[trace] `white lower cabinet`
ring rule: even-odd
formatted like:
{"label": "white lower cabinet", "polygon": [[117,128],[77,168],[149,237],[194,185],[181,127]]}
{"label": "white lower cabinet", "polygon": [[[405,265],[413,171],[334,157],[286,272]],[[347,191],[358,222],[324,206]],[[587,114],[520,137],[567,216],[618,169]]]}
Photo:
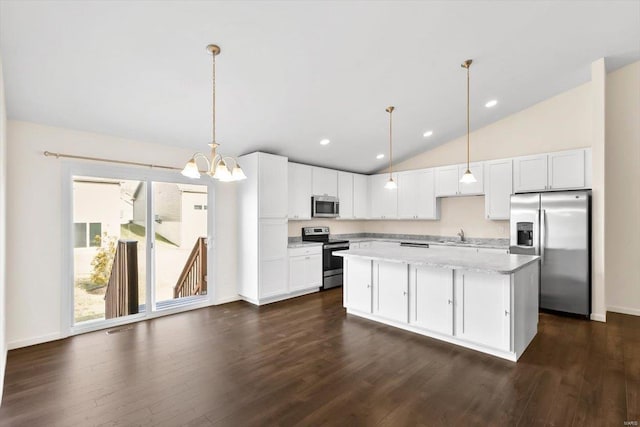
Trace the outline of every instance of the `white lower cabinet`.
{"label": "white lower cabinet", "polygon": [[379,316],[392,320],[400,322],[408,322],[408,265],[404,263],[374,261],[373,266],[373,287],[374,291],[373,306],[373,313]]}
{"label": "white lower cabinet", "polygon": [[322,250],[321,246],[310,248],[295,248],[289,249],[289,292],[295,292],[307,290],[317,289],[322,286]]}
{"label": "white lower cabinet", "polygon": [[348,313],[514,361],[521,356],[537,332],[539,267],[537,263],[528,265],[510,274],[488,273],[455,269],[442,266],[415,265],[404,262],[389,261],[351,256],[345,256],[344,304]]}
{"label": "white lower cabinet", "polygon": [[343,289],[344,306],[351,309],[367,313],[371,313],[372,309],[372,261],[368,259],[352,258],[344,260],[345,280],[345,285]]}
{"label": "white lower cabinet", "polygon": [[511,351],[511,285],[510,276],[466,271],[455,271],[455,304],[456,312],[455,333],[458,337],[477,344],[505,351]]}
{"label": "white lower cabinet", "polygon": [[411,275],[412,275],[410,290],[410,323],[415,326],[423,328],[446,335],[453,335],[454,315],[453,270],[444,268],[426,267],[412,267]]}
{"label": "white lower cabinet", "polygon": [[288,292],[287,277],[287,220],[261,220],[259,224],[259,236],[261,244],[260,251],[259,284],[259,291],[258,298],[263,299],[285,294]]}

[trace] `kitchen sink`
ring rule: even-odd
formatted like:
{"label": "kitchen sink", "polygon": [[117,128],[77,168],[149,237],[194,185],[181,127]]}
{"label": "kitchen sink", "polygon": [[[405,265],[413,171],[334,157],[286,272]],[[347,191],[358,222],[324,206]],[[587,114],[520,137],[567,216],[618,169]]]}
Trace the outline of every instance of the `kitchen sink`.
{"label": "kitchen sink", "polygon": [[451,240],[439,240],[438,242],[443,244],[452,245],[464,245],[469,244],[471,243],[467,241]]}

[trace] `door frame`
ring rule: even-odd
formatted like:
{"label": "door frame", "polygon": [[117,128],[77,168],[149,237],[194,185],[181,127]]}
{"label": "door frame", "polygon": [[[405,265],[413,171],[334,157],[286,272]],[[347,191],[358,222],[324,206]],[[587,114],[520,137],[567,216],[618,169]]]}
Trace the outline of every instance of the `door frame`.
{"label": "door frame", "polygon": [[[61,248],[62,259],[61,272],[61,318],[60,330],[63,337],[109,328],[172,314],[214,305],[216,292],[215,273],[217,269],[215,253],[215,181],[209,180],[195,181],[185,177],[175,171],[87,163],[75,161],[63,160],[61,167],[62,171]],[[138,180],[146,183],[147,203],[146,213],[147,229],[145,244],[147,257],[146,268],[146,289],[145,312],[131,315],[120,318],[89,321],[79,325],[74,325],[74,275],[73,252],[73,176],[84,176],[100,178]],[[170,182],[201,185],[207,185],[207,272],[207,295],[188,297],[183,303],[158,311],[153,297],[155,293],[155,250],[152,245],[155,231],[152,215],[153,197],[152,182]]]}

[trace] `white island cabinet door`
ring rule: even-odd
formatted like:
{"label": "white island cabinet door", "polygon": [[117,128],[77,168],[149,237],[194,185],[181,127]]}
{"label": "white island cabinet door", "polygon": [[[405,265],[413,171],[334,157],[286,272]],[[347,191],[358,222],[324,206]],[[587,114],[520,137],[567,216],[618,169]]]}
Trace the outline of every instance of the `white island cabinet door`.
{"label": "white island cabinet door", "polygon": [[346,275],[344,294],[344,303],[347,308],[367,313],[371,313],[372,307],[372,275],[371,267],[372,261],[368,259],[352,258],[345,258],[344,262]]}
{"label": "white island cabinet door", "polygon": [[413,273],[411,286],[410,311],[410,324],[432,331],[447,335],[453,335],[454,298],[453,293],[453,270],[444,268],[424,267],[415,267]]}
{"label": "white island cabinet door", "polygon": [[375,261],[373,266],[374,288],[374,314],[395,321],[408,323],[408,265],[404,263],[388,262],[379,262]]}
{"label": "white island cabinet door", "polygon": [[455,270],[455,295],[456,313],[455,320],[457,337],[485,346],[505,351],[511,351],[511,309],[510,276],[506,275]]}

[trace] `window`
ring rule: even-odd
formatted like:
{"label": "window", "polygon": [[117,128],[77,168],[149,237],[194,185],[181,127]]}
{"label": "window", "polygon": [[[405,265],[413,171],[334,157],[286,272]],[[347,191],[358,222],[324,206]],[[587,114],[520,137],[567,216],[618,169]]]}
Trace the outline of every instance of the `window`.
{"label": "window", "polygon": [[99,247],[101,242],[95,237],[102,237],[102,223],[74,223],[74,248]]}
{"label": "window", "polygon": [[87,223],[74,223],[74,248],[82,248],[87,247]]}
{"label": "window", "polygon": [[102,223],[90,223],[89,228],[89,246],[96,247],[100,246],[102,234]]}

